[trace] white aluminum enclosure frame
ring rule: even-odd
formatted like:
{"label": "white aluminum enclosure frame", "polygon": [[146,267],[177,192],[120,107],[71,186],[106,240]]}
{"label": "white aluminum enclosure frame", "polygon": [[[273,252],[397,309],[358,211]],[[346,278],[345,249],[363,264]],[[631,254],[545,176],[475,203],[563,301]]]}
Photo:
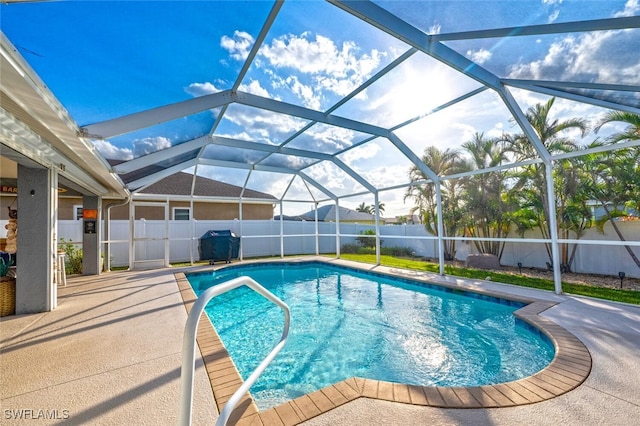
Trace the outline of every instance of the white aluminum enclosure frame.
{"label": "white aluminum enclosure frame", "polygon": [[[439,255],[440,273],[444,275],[444,240],[458,237],[443,235],[441,182],[454,177],[436,175],[394,132],[414,122],[488,90],[495,92],[535,149],[539,158],[503,166],[498,169],[512,168],[535,162],[543,162],[546,172],[549,210],[555,211],[555,197],[551,174],[554,161],[587,152],[554,156],[544,146],[511,93],[510,87],[590,104],[599,107],[640,114],[640,107],[572,93],[566,89],[610,90],[640,94],[640,87],[621,84],[606,84],[575,82],[503,79],[447,46],[443,42],[461,40],[589,32],[640,28],[640,17],[635,16],[560,23],[437,34],[427,34],[373,2],[328,0],[331,4],[406,44],[408,49],[334,105],[323,112],[240,91],[240,86],[279,13],[283,2],[275,1],[231,89],[97,123],[87,125],[82,128],[82,134],[96,138],[107,138],[216,108],[221,109],[208,135],[114,166],[113,170],[118,173],[129,173],[195,152],[190,158],[156,172],[142,176],[126,185],[134,194],[144,187],[176,172],[201,165],[248,170],[249,175],[254,171],[288,174],[298,177],[324,195],[327,199],[318,199],[312,195],[314,202],[332,201],[339,207],[341,197],[326,189],[305,172],[306,168],[324,161],[331,163],[364,188],[366,193],[374,196],[377,260],[379,264],[380,258],[380,213],[377,206],[381,192],[397,188],[376,187],[338,157],[344,153],[378,138],[388,141],[427,177],[435,186],[438,208],[437,239]],[[389,128],[385,128],[335,115],[338,108],[414,55],[425,55],[476,81],[478,87],[429,111]],[[236,104],[287,115],[308,121],[305,126],[277,146],[244,140],[233,139],[216,134],[216,129],[231,104]],[[369,135],[353,145],[331,154],[293,148],[287,145],[318,122]],[[203,158],[204,150],[209,144],[260,152],[261,160],[250,163]],[[291,169],[264,164],[266,159],[278,154],[300,157],[309,160],[306,166],[299,169]],[[559,241],[555,217],[551,217],[551,242],[553,264],[559,264]],[[559,267],[554,269],[555,292],[562,293]],[[340,236],[339,217],[336,217],[336,236],[338,257]],[[604,151],[638,144],[634,142],[600,149]],[[456,175],[456,177],[471,176],[481,172],[476,171]],[[286,191],[278,201],[281,207],[287,196]],[[500,241],[523,241],[520,239],[503,239]]]}

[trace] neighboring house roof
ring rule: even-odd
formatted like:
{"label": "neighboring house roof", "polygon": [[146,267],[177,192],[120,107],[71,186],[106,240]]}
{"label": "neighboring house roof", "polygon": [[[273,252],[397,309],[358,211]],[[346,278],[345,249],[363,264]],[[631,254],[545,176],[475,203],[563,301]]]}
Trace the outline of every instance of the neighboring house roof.
{"label": "neighboring house roof", "polygon": [[[246,188],[242,191],[242,187],[237,186],[199,176],[196,177],[193,195],[199,196],[218,197],[238,197],[242,194],[244,198],[276,199],[272,195]],[[190,195],[193,181],[193,175],[185,172],[179,172],[162,179],[140,191],[140,193],[151,194],[182,195]]]}
{"label": "neighboring house roof", "polygon": [[[276,198],[272,195],[246,188],[242,193],[243,188],[239,186],[229,184],[215,180],[200,176],[196,176],[193,195],[207,197],[225,197],[237,198],[242,194],[243,198],[270,199],[276,200]],[[172,195],[187,196],[191,195],[194,174],[179,172],[162,179],[137,192],[145,194]],[[121,161],[115,160],[107,160],[112,165],[118,164]],[[126,183],[125,175],[120,175]]]}
{"label": "neighboring house roof", "polygon": [[[375,216],[367,213],[360,212],[343,207],[339,207],[339,220],[347,222],[368,222],[375,221]],[[318,221],[330,222],[331,221],[336,221],[336,205],[327,205],[317,209],[318,213]],[[298,220],[315,221],[315,209],[295,217],[285,216],[282,218],[285,220]]]}

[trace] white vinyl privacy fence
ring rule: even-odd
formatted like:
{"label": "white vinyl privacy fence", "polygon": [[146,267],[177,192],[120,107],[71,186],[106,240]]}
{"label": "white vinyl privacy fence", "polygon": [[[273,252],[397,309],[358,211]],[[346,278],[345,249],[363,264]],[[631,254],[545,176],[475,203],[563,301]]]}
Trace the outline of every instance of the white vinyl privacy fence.
{"label": "white vinyl privacy fence", "polygon": [[[163,259],[165,255],[170,263],[195,261],[199,260],[198,246],[200,237],[210,230],[230,230],[241,237],[241,253],[243,258],[319,253],[323,254],[336,253],[338,245],[356,244],[356,237],[362,232],[375,229],[374,225],[349,223],[340,223],[340,234],[336,237],[336,222],[318,222],[265,220],[255,221],[167,221],[138,220],[133,228],[136,241],[134,258],[138,261]],[[601,274],[618,276],[618,272],[623,271],[630,277],[640,277],[640,270],[623,247],[609,243],[619,241],[610,224],[606,224],[605,235],[590,229],[582,239],[585,243],[578,246],[572,268],[573,272]],[[417,255],[437,261],[437,241],[434,236],[427,233],[422,225],[389,225],[380,227],[382,247],[409,247]],[[515,234],[506,245],[500,264],[507,266],[516,266],[519,262],[525,267],[546,268],[548,259],[544,245],[535,232],[528,232],[522,242]],[[130,221],[111,221],[110,228],[111,266],[128,266],[130,258]],[[618,226],[636,254],[640,257],[640,222],[618,222]],[[82,221],[59,221],[59,237],[69,241],[82,242]],[[475,251],[471,242],[460,239],[457,243],[456,258],[462,260]],[[108,237],[102,232],[105,242]]]}

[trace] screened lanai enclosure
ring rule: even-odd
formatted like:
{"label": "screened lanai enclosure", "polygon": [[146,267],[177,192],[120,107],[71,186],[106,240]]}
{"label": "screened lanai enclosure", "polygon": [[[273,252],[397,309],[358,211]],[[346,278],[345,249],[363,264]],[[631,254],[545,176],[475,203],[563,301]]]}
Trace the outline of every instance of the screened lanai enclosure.
{"label": "screened lanai enclosure", "polygon": [[[160,180],[183,171],[241,187],[273,195],[275,230],[282,243],[276,250],[280,254],[287,238],[302,238],[296,234],[284,235],[284,218],[330,206],[371,212],[372,220],[368,225],[379,262],[381,247],[404,244],[408,234],[390,231],[409,222],[417,222],[425,235],[410,235],[434,250],[416,255],[435,258],[443,275],[446,261],[471,253],[494,255],[505,264],[532,266],[532,253],[553,272],[557,292],[561,292],[561,272],[572,271],[600,262],[629,276],[640,276],[640,30],[640,5],[637,0],[567,1],[315,1],[5,2],[1,7],[4,57],[25,62],[41,80],[33,85],[56,96],[59,114],[71,116],[77,135],[107,160],[119,160],[110,170],[136,201],[145,201],[141,191]],[[317,224],[303,238],[326,241],[334,254],[366,232],[350,229],[338,213],[321,233]],[[243,247],[258,241],[248,225],[240,226]],[[243,223],[243,194],[239,194],[238,222]],[[108,202],[128,201],[110,194],[100,194]],[[6,80],[8,97],[18,98]],[[192,190],[188,202],[202,201]],[[2,142],[19,151],[19,142]],[[189,237],[195,243],[200,234],[193,231]]]}

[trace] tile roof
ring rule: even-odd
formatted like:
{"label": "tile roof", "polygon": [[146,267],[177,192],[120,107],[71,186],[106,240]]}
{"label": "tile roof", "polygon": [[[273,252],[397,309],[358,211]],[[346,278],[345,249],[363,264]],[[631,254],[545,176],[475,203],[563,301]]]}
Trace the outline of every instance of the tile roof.
{"label": "tile roof", "polygon": [[[179,172],[162,179],[150,185],[139,192],[146,194],[174,195],[187,196],[191,195],[191,191],[193,178],[193,174],[183,172]],[[239,197],[242,192],[242,187],[207,178],[197,175],[193,195],[197,196],[212,197]],[[243,198],[277,199],[272,195],[247,188],[246,187],[243,194]],[[125,183],[136,179],[142,176],[131,176],[135,173],[119,174]],[[121,163],[121,160],[112,160],[107,160],[111,166]]]}
{"label": "tile roof", "polygon": [[[160,180],[140,191],[141,193],[150,194],[181,195],[190,195],[192,185],[193,175],[185,172],[179,172]],[[242,187],[233,185],[199,176],[196,176],[196,180],[193,195],[211,197],[240,197],[242,191]],[[276,199],[274,196],[247,188],[245,188],[243,198],[249,198]]]}

